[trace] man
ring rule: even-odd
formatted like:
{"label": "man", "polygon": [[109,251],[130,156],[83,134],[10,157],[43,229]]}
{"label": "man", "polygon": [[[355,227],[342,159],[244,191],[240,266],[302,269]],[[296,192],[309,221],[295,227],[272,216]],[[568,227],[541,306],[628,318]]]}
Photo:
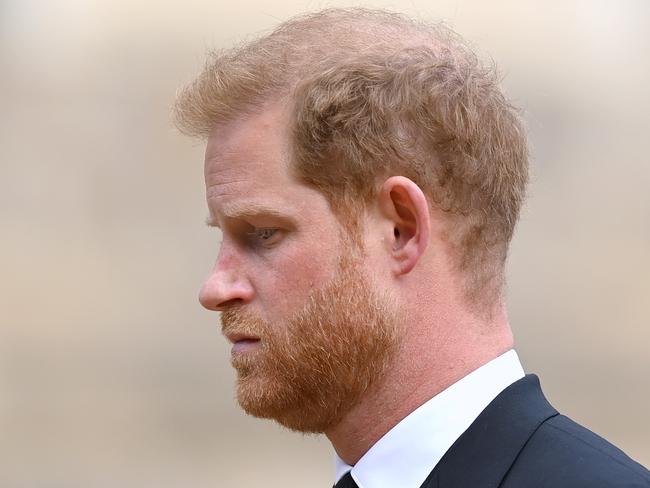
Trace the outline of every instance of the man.
{"label": "man", "polygon": [[516,354],[504,304],[504,262],[525,192],[528,164],[525,132],[515,111],[501,92],[493,68],[483,65],[458,36],[444,26],[420,24],[396,14],[362,9],[332,9],[290,20],[262,39],[216,54],[196,80],[180,93],[174,112],[178,127],[189,135],[207,137],[205,176],[210,224],[221,228],[223,239],[215,267],[199,294],[202,306],[221,313],[223,332],[232,343],[232,363],[238,372],[237,397],[245,411],[302,432],[325,433],[337,453],[337,487],[551,487],[650,486],[650,473],[612,445],[558,413],[544,398],[535,375],[525,376]]}

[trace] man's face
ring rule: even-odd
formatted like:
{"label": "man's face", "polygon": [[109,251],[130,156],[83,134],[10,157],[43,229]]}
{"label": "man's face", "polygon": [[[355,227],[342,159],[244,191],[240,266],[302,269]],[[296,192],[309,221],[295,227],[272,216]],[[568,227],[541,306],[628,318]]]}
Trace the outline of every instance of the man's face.
{"label": "man's face", "polygon": [[290,174],[287,163],[286,118],[281,110],[268,110],[263,113],[216,128],[208,139],[205,173],[210,221],[222,229],[223,239],[218,258],[212,273],[201,290],[200,301],[208,309],[222,311],[223,333],[233,342],[232,363],[238,374],[237,396],[242,407],[252,415],[274,419],[292,429],[308,432],[324,432],[336,425],[383,373],[397,344],[396,322],[390,300],[377,290],[365,267],[363,254],[342,229],[322,194],[296,181]]}

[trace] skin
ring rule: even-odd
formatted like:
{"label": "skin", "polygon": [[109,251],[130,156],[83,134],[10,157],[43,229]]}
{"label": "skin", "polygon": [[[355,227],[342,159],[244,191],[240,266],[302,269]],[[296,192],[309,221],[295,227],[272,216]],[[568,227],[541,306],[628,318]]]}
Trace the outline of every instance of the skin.
{"label": "skin", "polygon": [[[462,278],[451,265],[451,250],[444,241],[446,216],[432,206],[420,188],[408,178],[398,175],[387,178],[363,217],[364,270],[377,288],[383,290],[395,303],[402,326],[399,347],[385,375],[338,424],[325,432],[339,456],[350,465],[354,465],[372,445],[410,412],[467,374],[513,347],[513,339],[503,302],[496,303],[489,319],[470,312],[463,301]],[[339,246],[340,225],[323,195],[292,177],[287,161],[287,112],[281,105],[268,105],[260,112],[214,128],[208,138],[205,166],[206,192],[211,224],[221,227],[223,240],[214,268],[201,289],[199,302],[209,310],[220,311],[236,306],[271,323],[280,321],[304,305],[311,292],[332,280],[340,253],[346,251]]]}

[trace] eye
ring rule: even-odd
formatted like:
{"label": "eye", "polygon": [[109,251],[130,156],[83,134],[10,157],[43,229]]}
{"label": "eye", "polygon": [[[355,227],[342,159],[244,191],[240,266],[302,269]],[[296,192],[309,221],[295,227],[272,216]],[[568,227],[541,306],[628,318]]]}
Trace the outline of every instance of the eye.
{"label": "eye", "polygon": [[256,229],[254,232],[255,237],[256,237],[262,240],[268,240],[272,238],[275,234],[277,231],[277,229],[269,228],[264,228],[260,229]]}
{"label": "eye", "polygon": [[256,228],[252,231],[247,233],[247,235],[252,242],[263,245],[269,245],[274,244],[277,240],[280,234],[279,229],[275,228]]}

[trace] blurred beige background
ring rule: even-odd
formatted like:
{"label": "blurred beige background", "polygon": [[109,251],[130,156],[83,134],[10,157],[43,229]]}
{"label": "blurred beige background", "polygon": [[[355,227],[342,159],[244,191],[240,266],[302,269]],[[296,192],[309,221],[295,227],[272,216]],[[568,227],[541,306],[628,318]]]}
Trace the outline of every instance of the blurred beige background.
{"label": "blurred beige background", "polygon": [[[184,487],[281,486],[279,472],[289,466],[297,486],[329,486],[332,474],[331,452],[326,440],[286,432],[270,423],[245,417],[234,404],[227,344],[220,334],[216,316],[200,309],[195,295],[215,256],[219,235],[203,226],[202,143],[183,139],[172,130],[167,113],[177,87],[200,68],[206,48],[229,45],[301,11],[350,3],[283,0],[270,5],[260,0],[159,2],[140,0],[0,0],[0,271],[0,487]],[[534,171],[529,200],[513,244],[509,267],[509,304],[524,369],[540,374],[547,395],[560,410],[613,441],[644,465],[650,465],[650,329],[650,94],[650,1],[436,1],[363,2],[396,9],[421,18],[446,20],[500,63],[509,95],[524,109],[532,144]]]}

